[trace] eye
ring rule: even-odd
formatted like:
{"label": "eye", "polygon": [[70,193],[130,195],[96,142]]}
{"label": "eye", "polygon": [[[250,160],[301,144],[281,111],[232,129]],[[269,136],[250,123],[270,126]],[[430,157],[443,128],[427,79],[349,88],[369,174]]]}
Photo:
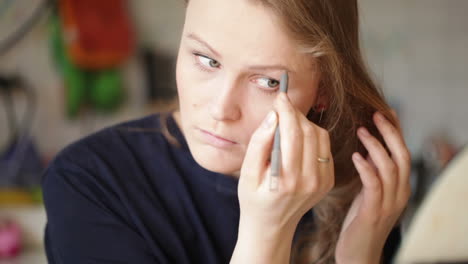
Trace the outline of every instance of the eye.
{"label": "eye", "polygon": [[193,55],[197,56],[198,60],[200,63],[202,65],[206,67],[213,68],[218,68],[220,67],[220,63],[217,61],[206,56],[199,54],[195,54]]}
{"label": "eye", "polygon": [[256,83],[263,87],[271,89],[272,88],[274,88],[278,86],[280,82],[274,79],[263,77],[262,78],[258,78],[256,81]]}

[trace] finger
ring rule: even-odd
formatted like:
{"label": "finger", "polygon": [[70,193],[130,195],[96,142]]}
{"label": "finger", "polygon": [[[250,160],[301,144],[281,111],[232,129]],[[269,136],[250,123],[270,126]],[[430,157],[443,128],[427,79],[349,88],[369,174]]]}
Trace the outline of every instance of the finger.
{"label": "finger", "polygon": [[319,136],[316,129],[314,124],[309,120],[297,109],[300,124],[303,131],[304,138],[303,139],[303,150],[302,173],[300,183],[305,188],[311,189],[315,189],[319,185],[320,181],[320,176],[324,173],[319,171],[320,169],[317,163],[317,157],[319,152],[318,148],[319,140]]}
{"label": "finger", "polygon": [[366,158],[366,160],[373,169],[374,169],[377,173],[378,169],[375,164],[370,155],[369,154]]}
{"label": "finger", "polygon": [[[322,184],[325,190],[330,190],[334,184],[334,167],[333,158],[331,154],[330,141],[329,134],[327,130],[315,124],[309,120],[301,113],[300,118],[304,133],[303,168],[303,177],[305,177],[307,181],[312,181],[312,187],[317,187]],[[329,158],[329,163],[321,163],[318,161],[318,157],[323,158]]]}
{"label": "finger", "polygon": [[397,112],[393,109],[391,109],[390,112],[395,120],[396,121],[396,125],[399,131],[402,131],[401,126],[401,121],[397,115]]}
{"label": "finger", "polygon": [[396,190],[398,182],[398,173],[397,168],[393,160],[389,156],[382,144],[363,127],[358,129],[358,135],[361,141],[368,151],[370,157],[377,168],[378,169],[377,174],[381,178],[383,191],[383,205],[385,210],[389,210],[394,206],[392,206],[395,201],[396,195]]}
{"label": "finger", "polygon": [[267,115],[260,126],[255,131],[252,135],[245,154],[241,170],[241,176],[239,179],[239,184],[244,184],[251,188],[257,188],[263,179],[268,164],[268,160],[271,154],[274,133],[278,120],[276,112],[272,109]]}
{"label": "finger", "polygon": [[363,185],[362,194],[363,192],[363,203],[361,208],[362,214],[371,217],[375,216],[381,210],[383,197],[383,189],[382,184],[376,172],[372,166],[357,152],[352,154],[352,159]]}
{"label": "finger", "polygon": [[391,157],[395,162],[398,168],[399,182],[400,183],[398,187],[400,189],[407,185],[409,180],[411,161],[410,153],[407,148],[403,138],[402,134],[399,129],[394,126],[380,113],[376,112],[374,115],[374,121],[376,125],[391,153]]}
{"label": "finger", "polygon": [[[319,166],[320,176],[324,184],[328,184],[327,185],[330,190],[334,185],[334,162],[331,151],[330,137],[328,131],[322,127],[316,126],[319,135],[318,148],[318,156],[314,158]],[[323,158],[329,159],[329,162],[326,163],[318,162],[318,157]]]}
{"label": "finger", "polygon": [[[392,125],[381,113],[377,112],[374,115],[374,121],[379,131],[382,135],[393,157],[401,161],[410,161],[410,154],[408,150],[404,139],[402,133],[399,128]],[[406,163],[401,165],[407,165]]]}
{"label": "finger", "polygon": [[[281,148],[282,172],[288,172],[287,175],[300,175],[302,168],[303,138],[303,134],[296,114],[296,110],[285,93],[280,93],[275,101],[275,108],[278,114],[280,134],[281,136],[280,144]],[[287,179],[287,177],[283,177],[282,180],[286,182],[297,182],[297,179]]]}

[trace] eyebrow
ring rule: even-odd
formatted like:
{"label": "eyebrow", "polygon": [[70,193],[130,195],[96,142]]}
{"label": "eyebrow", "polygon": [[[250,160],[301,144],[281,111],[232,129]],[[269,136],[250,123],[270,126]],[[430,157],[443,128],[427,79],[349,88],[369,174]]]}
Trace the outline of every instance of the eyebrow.
{"label": "eyebrow", "polygon": [[[289,73],[294,73],[296,72],[283,65],[279,64],[274,64],[276,65],[252,65],[248,66],[249,69],[262,71],[273,70],[281,70],[286,71]],[[194,33],[190,33],[186,35],[187,38],[195,41],[205,47],[216,56],[219,57],[223,57],[206,42],[197,35]]]}

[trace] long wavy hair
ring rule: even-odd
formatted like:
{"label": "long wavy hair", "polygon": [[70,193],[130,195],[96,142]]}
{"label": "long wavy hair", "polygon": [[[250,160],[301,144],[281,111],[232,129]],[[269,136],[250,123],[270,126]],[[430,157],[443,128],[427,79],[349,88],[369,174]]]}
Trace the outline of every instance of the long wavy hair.
{"label": "long wavy hair", "polygon": [[[291,263],[299,264],[308,263],[334,263],[334,252],[343,221],[352,202],[362,186],[359,176],[351,160],[352,153],[358,151],[365,157],[369,154],[356,136],[357,127],[364,126],[389,150],[372,120],[373,112],[380,111],[393,125],[397,124],[385,99],[382,91],[372,79],[362,57],[359,39],[358,5],[356,0],[248,0],[254,3],[259,3],[268,8],[278,16],[287,33],[297,42],[300,49],[317,60],[322,75],[318,90],[329,99],[327,109],[322,113],[315,111],[313,107],[306,116],[309,120],[328,130],[331,141],[331,151],[333,156],[335,169],[335,187],[313,209],[313,221],[302,226],[298,238],[295,242],[291,254]],[[166,125],[167,115],[161,115],[162,132],[171,143],[180,146],[175,137],[171,135]],[[189,0],[183,0],[187,6]]]}

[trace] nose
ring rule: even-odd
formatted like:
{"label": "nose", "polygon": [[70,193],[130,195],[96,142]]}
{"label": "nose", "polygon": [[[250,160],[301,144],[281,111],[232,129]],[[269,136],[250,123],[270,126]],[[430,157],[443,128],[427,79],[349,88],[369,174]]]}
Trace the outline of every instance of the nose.
{"label": "nose", "polygon": [[218,93],[213,94],[213,98],[211,102],[210,109],[210,113],[213,119],[220,121],[236,120],[239,119],[241,114],[239,97],[241,92],[238,81],[226,78],[219,87],[222,87]]}

